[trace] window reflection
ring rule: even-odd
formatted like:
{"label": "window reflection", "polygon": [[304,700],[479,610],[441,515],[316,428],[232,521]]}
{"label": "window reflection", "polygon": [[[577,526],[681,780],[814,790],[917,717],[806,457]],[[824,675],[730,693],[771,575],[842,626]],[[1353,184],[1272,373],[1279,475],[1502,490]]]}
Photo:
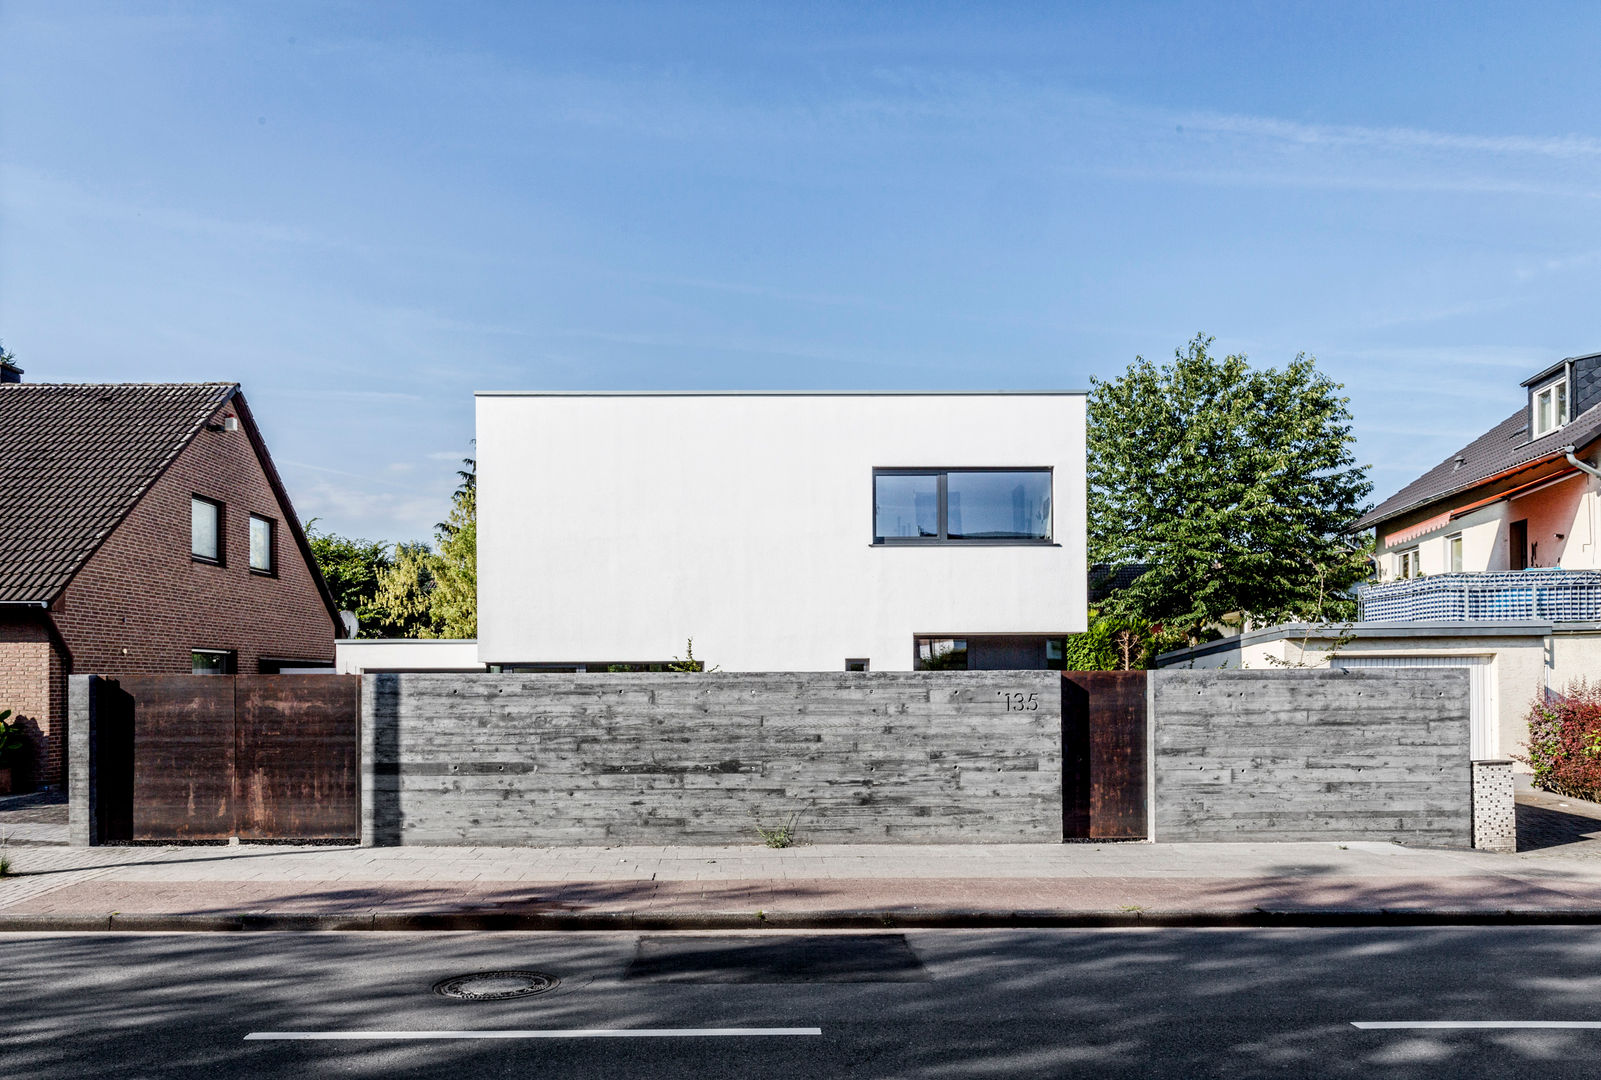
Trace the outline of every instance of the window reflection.
{"label": "window reflection", "polygon": [[1052,475],[1050,469],[927,470],[885,469],[874,472],[874,522],[876,542],[931,540],[1027,542],[1048,542],[1051,538],[1052,502]]}
{"label": "window reflection", "polygon": [[947,481],[947,535],[954,539],[1048,539],[1050,535],[1050,474],[1042,472],[950,472]]}
{"label": "window reflection", "polygon": [[881,474],[875,478],[875,525],[877,538],[930,538],[939,536],[938,509],[938,474]]}

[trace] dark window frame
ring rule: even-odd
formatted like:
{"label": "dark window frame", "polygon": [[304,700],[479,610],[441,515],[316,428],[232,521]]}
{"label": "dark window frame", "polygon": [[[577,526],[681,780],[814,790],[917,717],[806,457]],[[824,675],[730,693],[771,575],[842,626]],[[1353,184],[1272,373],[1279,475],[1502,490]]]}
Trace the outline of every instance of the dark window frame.
{"label": "dark window frame", "polygon": [[277,550],[278,534],[277,520],[264,515],[250,512],[247,519],[251,523],[258,520],[264,522],[268,528],[267,554],[268,565],[265,569],[254,566],[250,540],[254,539],[250,536],[247,524],[247,563],[250,573],[258,576],[269,577],[278,577],[278,554]]}
{"label": "dark window frame", "polygon": [[193,519],[194,502],[201,502],[211,505],[216,511],[216,557],[211,557],[194,552],[193,535],[193,520],[191,524],[191,558],[193,562],[226,567],[226,507],[222,501],[192,492],[191,513]]}
{"label": "dark window frame", "polygon": [[237,650],[191,647],[191,674],[193,674],[193,660],[196,655],[218,656],[225,657],[224,670],[216,672],[203,672],[198,674],[211,675],[237,675],[238,661]]}
{"label": "dark window frame", "polygon": [[[1054,538],[1054,523],[1056,504],[1053,466],[953,466],[949,467],[873,467],[870,485],[870,517],[872,525],[872,547],[902,546],[1011,546],[1060,547]],[[1050,517],[1045,538],[953,538],[948,535],[948,476],[952,473],[1034,473],[1047,475],[1050,493]],[[929,537],[882,537],[878,535],[877,486],[879,476],[930,476],[936,478],[938,535]]]}

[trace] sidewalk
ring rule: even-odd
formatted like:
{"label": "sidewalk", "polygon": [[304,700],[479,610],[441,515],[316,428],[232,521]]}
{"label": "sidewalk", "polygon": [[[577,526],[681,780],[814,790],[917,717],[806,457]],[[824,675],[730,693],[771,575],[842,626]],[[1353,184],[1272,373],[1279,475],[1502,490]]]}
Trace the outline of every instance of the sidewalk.
{"label": "sidewalk", "polygon": [[7,849],[17,876],[0,881],[0,929],[398,929],[709,928],[997,925],[1253,925],[1601,920],[1601,806],[1535,793],[1521,793],[1519,818],[1528,817],[1532,850],[1518,855],[1408,848],[1385,843],[957,845],[821,845],[772,850],[763,847],[391,848],[240,846],[67,848],[52,805],[0,806],[0,835],[15,834]]}

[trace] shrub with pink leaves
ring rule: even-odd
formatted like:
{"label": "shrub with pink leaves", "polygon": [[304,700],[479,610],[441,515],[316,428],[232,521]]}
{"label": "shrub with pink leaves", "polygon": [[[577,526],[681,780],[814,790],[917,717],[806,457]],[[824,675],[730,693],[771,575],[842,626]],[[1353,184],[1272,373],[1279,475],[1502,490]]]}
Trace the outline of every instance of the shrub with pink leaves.
{"label": "shrub with pink leaves", "polygon": [[1594,686],[1582,679],[1570,683],[1562,694],[1550,691],[1536,695],[1527,717],[1529,733],[1526,756],[1517,759],[1531,765],[1535,787],[1558,794],[1601,802],[1601,684]]}

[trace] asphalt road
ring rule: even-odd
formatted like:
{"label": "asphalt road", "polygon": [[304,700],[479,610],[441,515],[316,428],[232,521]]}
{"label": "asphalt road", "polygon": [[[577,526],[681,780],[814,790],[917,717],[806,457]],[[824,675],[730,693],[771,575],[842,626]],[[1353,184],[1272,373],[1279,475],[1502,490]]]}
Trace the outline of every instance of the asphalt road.
{"label": "asphalt road", "polygon": [[[20,1078],[366,1076],[615,1078],[624,1077],[1149,1077],[1478,1076],[1601,1077],[1601,929],[1546,927],[1317,930],[914,931],[901,935],[378,934],[0,935],[0,1075]],[[456,1001],[432,993],[435,983],[453,976],[507,968],[555,975],[560,985],[538,996],[502,1001]],[[1590,1022],[1591,1028],[1356,1028],[1351,1022]],[[309,1032],[351,1039],[246,1038]],[[439,1037],[440,1033],[509,1032],[509,1037]],[[783,1029],[782,1033],[726,1033],[726,1029]]]}

